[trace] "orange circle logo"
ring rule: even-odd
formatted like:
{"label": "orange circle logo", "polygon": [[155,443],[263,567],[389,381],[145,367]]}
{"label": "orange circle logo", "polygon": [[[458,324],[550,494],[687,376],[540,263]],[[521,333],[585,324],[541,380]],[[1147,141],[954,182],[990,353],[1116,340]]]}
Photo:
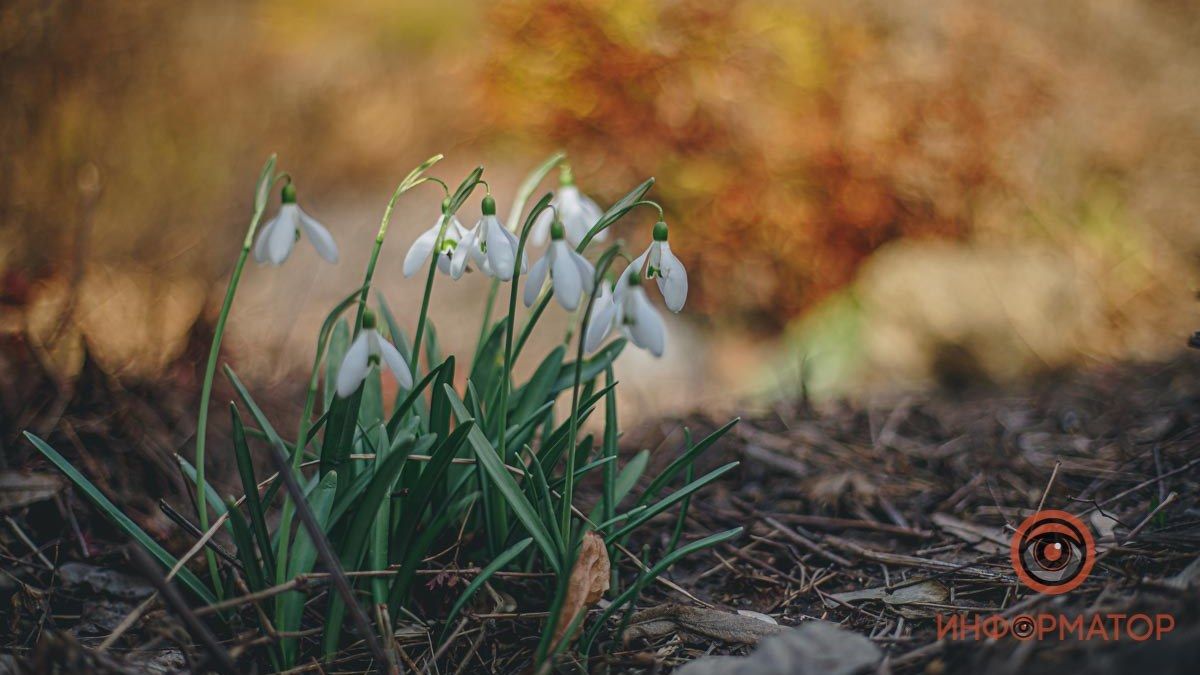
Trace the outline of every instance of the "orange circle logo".
{"label": "orange circle logo", "polygon": [[1020,581],[1028,587],[1041,593],[1054,595],[1065,593],[1079,586],[1089,575],[1094,565],[1096,556],[1094,539],[1088,527],[1074,515],[1059,510],[1045,510],[1033,514],[1022,523],[1012,538],[1010,546],[1011,563]]}

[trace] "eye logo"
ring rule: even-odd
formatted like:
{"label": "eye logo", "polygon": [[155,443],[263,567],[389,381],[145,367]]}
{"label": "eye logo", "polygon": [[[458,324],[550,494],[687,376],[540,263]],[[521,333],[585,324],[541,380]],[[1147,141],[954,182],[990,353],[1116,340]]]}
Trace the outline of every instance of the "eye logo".
{"label": "eye logo", "polygon": [[1063,511],[1047,510],[1035,513],[1024,521],[1013,536],[1010,547],[1011,562],[1018,577],[1025,586],[1041,593],[1053,595],[1065,593],[1079,586],[1091,572],[1096,556],[1094,539],[1086,525],[1076,517]]}

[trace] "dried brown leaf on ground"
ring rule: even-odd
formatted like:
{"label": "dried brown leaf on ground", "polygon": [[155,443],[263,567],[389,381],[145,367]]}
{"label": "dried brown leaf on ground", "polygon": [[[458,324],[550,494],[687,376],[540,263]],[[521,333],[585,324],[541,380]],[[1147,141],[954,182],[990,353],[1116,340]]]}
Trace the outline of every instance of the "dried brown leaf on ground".
{"label": "dried brown leaf on ground", "polygon": [[611,572],[610,562],[603,538],[594,532],[588,532],[584,536],[579,553],[568,581],[568,588],[559,621],[555,628],[553,642],[556,649],[570,626],[581,613],[600,600],[609,588]]}
{"label": "dried brown leaf on ground", "polygon": [[776,623],[755,616],[712,609],[687,606],[673,603],[655,607],[639,612],[632,617],[625,638],[626,642],[636,639],[651,639],[679,632],[707,640],[718,640],[733,644],[757,644],[762,638],[777,634],[785,629]]}

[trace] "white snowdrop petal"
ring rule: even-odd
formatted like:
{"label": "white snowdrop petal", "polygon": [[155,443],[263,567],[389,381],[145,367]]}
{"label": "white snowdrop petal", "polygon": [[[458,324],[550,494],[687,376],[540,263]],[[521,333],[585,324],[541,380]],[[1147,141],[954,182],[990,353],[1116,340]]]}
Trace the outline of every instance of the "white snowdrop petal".
{"label": "white snowdrop petal", "polygon": [[433,251],[439,232],[439,224],[422,233],[412,245],[406,255],[402,269],[404,277],[410,277],[420,269]]}
{"label": "white snowdrop petal", "polygon": [[614,293],[617,298],[621,299],[631,287],[629,281],[630,278],[635,271],[640,274],[646,260],[649,249],[628,265],[619,278],[615,286]]}
{"label": "white snowdrop petal", "polygon": [[[456,280],[461,278],[467,267],[467,264],[471,257],[471,252],[477,245],[478,227],[474,230],[468,231],[449,256],[449,272],[451,277]],[[442,264],[439,259],[439,266]]]}
{"label": "white snowdrop petal", "polygon": [[552,287],[556,298],[563,307],[569,311],[573,311],[578,307],[582,288],[579,267],[572,257],[571,250],[564,241],[553,242],[550,248],[555,249],[551,254],[550,269]]}
{"label": "white snowdrop petal", "polygon": [[268,261],[275,265],[280,265],[288,258],[295,242],[297,223],[297,207],[293,204],[284,204],[281,208],[275,224],[271,231],[270,237],[268,241],[266,253]]}
{"label": "white snowdrop petal", "polygon": [[589,320],[588,330],[585,339],[585,350],[590,353],[596,350],[611,331],[613,324],[613,319],[618,307],[610,297],[602,297],[596,298]]}
{"label": "white snowdrop petal", "polygon": [[[529,239],[534,245],[541,246],[545,244],[549,237],[549,232],[554,216],[554,212],[551,208],[546,208],[539,214],[532,227],[530,234]],[[557,206],[557,198],[551,202]]]}
{"label": "white snowdrop petal", "polygon": [[321,257],[330,263],[336,264],[340,258],[338,248],[332,236],[324,226],[302,210],[298,208],[298,213],[301,225],[314,248]]}
{"label": "white snowdrop petal", "polygon": [[528,307],[532,306],[541,290],[544,283],[549,264],[549,252],[533,265],[531,270],[527,278],[523,298],[524,304]]}
{"label": "white snowdrop petal", "polygon": [[685,304],[688,290],[687,272],[682,263],[670,250],[668,242],[661,242],[661,255],[659,273],[657,280],[658,285],[667,306],[672,312],[679,312]]}
{"label": "white snowdrop petal", "polygon": [[595,269],[591,262],[581,255],[573,250],[569,250],[569,255],[576,266],[580,277],[581,286],[584,292],[588,294],[592,293],[594,286]]}
{"label": "white snowdrop petal", "polygon": [[338,396],[344,398],[353,394],[365,379],[369,365],[369,346],[367,332],[364,331],[356,338],[343,359],[338,372],[336,386]]}
{"label": "white snowdrop petal", "polygon": [[515,248],[504,235],[509,234],[495,216],[485,217],[480,227],[486,228],[487,256],[494,274],[503,281],[509,281],[512,277],[516,254]]}
{"label": "white snowdrop petal", "polygon": [[278,215],[269,221],[261,228],[253,250],[253,254],[256,262],[261,263],[267,262],[267,246],[272,231],[278,220]]}
{"label": "white snowdrop petal", "polygon": [[411,371],[394,345],[379,336],[377,340],[378,349],[383,361],[396,378],[399,385],[402,389],[411,390],[413,386],[413,380]]}
{"label": "white snowdrop petal", "polygon": [[666,332],[663,320],[649,302],[643,289],[635,289],[626,301],[632,303],[630,310],[632,317],[632,322],[629,328],[631,336],[636,345],[648,351],[656,357],[661,357],[665,350]]}

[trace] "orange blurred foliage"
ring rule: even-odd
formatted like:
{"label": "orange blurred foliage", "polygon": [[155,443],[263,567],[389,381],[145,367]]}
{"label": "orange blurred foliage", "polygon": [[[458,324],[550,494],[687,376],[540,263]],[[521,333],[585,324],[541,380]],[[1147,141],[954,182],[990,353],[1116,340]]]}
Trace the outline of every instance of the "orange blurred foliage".
{"label": "orange blurred foliage", "polygon": [[958,57],[925,64],[917,53],[905,65],[885,44],[890,25],[876,13],[836,14],[796,4],[749,0],[634,3],[617,0],[507,0],[494,6],[487,24],[494,27],[481,79],[493,124],[527,144],[565,148],[585,163],[576,169],[586,180],[601,174],[605,185],[632,184],[641,175],[657,176],[656,193],[668,211],[674,246],[690,269],[696,310],[740,317],[762,328],[775,328],[853,278],[860,263],[881,245],[904,236],[961,237],[971,229],[971,196],[984,186],[995,188],[1005,181],[994,168],[1001,146],[1046,100],[1037,67],[1013,53],[997,64],[1005,34],[991,26],[967,23],[954,33],[948,49]]}

